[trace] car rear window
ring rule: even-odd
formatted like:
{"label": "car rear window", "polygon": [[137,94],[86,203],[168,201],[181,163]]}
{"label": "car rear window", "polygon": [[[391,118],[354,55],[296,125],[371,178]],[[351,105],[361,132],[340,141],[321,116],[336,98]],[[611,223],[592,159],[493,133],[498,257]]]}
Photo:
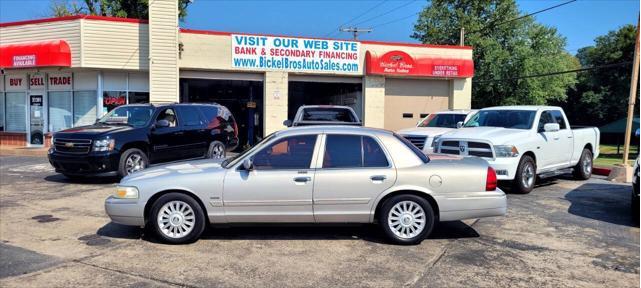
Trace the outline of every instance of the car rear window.
{"label": "car rear window", "polygon": [[404,144],[411,150],[415,153],[417,157],[423,161],[424,163],[428,163],[429,159],[427,155],[426,155],[419,149],[408,140],[405,138],[395,133],[394,132],[394,136]]}
{"label": "car rear window", "polygon": [[306,108],[303,110],[302,121],[320,121],[343,122],[357,122],[350,110],[342,108]]}

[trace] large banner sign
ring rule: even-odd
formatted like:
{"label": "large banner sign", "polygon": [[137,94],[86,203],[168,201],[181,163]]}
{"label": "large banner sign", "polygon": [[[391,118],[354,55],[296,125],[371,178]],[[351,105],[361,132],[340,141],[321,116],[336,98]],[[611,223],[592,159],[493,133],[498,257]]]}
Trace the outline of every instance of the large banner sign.
{"label": "large banner sign", "polygon": [[241,35],[232,35],[232,67],[237,68],[264,70],[304,71],[346,73],[358,73],[360,66],[360,42],[332,40],[297,38],[265,36]]}

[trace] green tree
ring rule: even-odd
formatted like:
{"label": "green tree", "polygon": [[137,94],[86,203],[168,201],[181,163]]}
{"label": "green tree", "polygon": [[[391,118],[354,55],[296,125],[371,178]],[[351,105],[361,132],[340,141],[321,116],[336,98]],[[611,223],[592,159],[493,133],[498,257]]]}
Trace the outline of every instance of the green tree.
{"label": "green tree", "polygon": [[[567,110],[573,123],[599,126],[626,117],[628,102],[636,33],[636,27],[632,25],[625,25],[619,29],[608,33],[595,39],[595,45],[582,48],[578,50],[577,56],[582,66],[588,67],[624,63],[620,66],[591,70],[580,73],[575,88],[568,91],[568,101],[560,104]],[[639,111],[638,105],[634,111]]]}
{"label": "green tree", "polygon": [[466,28],[465,44],[474,47],[473,53],[475,68],[475,75],[472,87],[472,105],[476,108],[498,105],[531,104],[546,104],[551,101],[560,101],[566,99],[566,90],[576,83],[576,74],[563,74],[554,76],[527,78],[519,78],[524,76],[576,69],[579,65],[575,58],[565,51],[566,39],[558,34],[557,29],[536,23],[530,16],[515,20],[522,14],[513,0],[434,0],[421,12],[415,25],[412,37],[424,43],[458,45],[460,28]]}
{"label": "green tree", "polygon": [[[57,17],[81,14],[120,17],[127,18],[148,19],[148,4],[149,0],[84,0],[80,1],[72,0],[55,0],[51,2],[50,11],[52,15]],[[186,16],[186,12],[187,6],[192,2],[189,0],[178,0],[179,10],[179,18],[182,22]]]}

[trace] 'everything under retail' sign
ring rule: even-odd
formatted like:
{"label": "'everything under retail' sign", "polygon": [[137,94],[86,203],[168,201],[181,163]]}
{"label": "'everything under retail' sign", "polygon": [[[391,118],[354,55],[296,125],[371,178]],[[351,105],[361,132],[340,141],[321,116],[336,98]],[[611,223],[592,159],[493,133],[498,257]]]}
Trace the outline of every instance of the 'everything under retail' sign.
{"label": "'everything under retail' sign", "polygon": [[267,36],[239,35],[231,35],[232,45],[232,67],[256,70],[267,70],[328,72],[339,73],[358,73],[360,68],[360,43],[351,41],[283,37]]}

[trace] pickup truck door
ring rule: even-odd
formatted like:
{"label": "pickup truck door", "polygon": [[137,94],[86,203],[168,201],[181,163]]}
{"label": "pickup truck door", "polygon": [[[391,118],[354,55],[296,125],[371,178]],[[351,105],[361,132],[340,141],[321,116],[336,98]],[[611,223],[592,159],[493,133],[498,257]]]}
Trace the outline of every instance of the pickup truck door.
{"label": "pickup truck door", "polygon": [[239,168],[230,169],[225,175],[223,191],[223,203],[226,218],[228,222],[301,222],[314,223],[312,197],[315,170],[311,167],[314,153],[317,149],[317,135],[296,135],[274,140],[255,154],[248,156],[253,162],[253,169],[249,171],[243,169],[241,164]]}
{"label": "pickup truck door", "polygon": [[554,150],[556,155],[553,167],[558,168],[564,168],[569,166],[571,160],[574,147],[574,143],[573,132],[565,119],[562,112],[559,110],[552,110],[551,113],[553,118],[555,122],[559,124],[560,129],[557,133],[558,138],[557,145]]}
{"label": "pickup truck door", "polygon": [[551,171],[566,165],[571,157],[570,152],[573,146],[567,142],[573,140],[568,137],[568,131],[570,136],[572,135],[572,131],[566,128],[555,132],[546,132],[544,129],[544,125],[550,123],[557,123],[552,112],[554,110],[546,110],[541,113],[538,124],[538,135],[540,143],[537,143],[538,153],[536,153],[537,161],[537,172],[544,172]]}

